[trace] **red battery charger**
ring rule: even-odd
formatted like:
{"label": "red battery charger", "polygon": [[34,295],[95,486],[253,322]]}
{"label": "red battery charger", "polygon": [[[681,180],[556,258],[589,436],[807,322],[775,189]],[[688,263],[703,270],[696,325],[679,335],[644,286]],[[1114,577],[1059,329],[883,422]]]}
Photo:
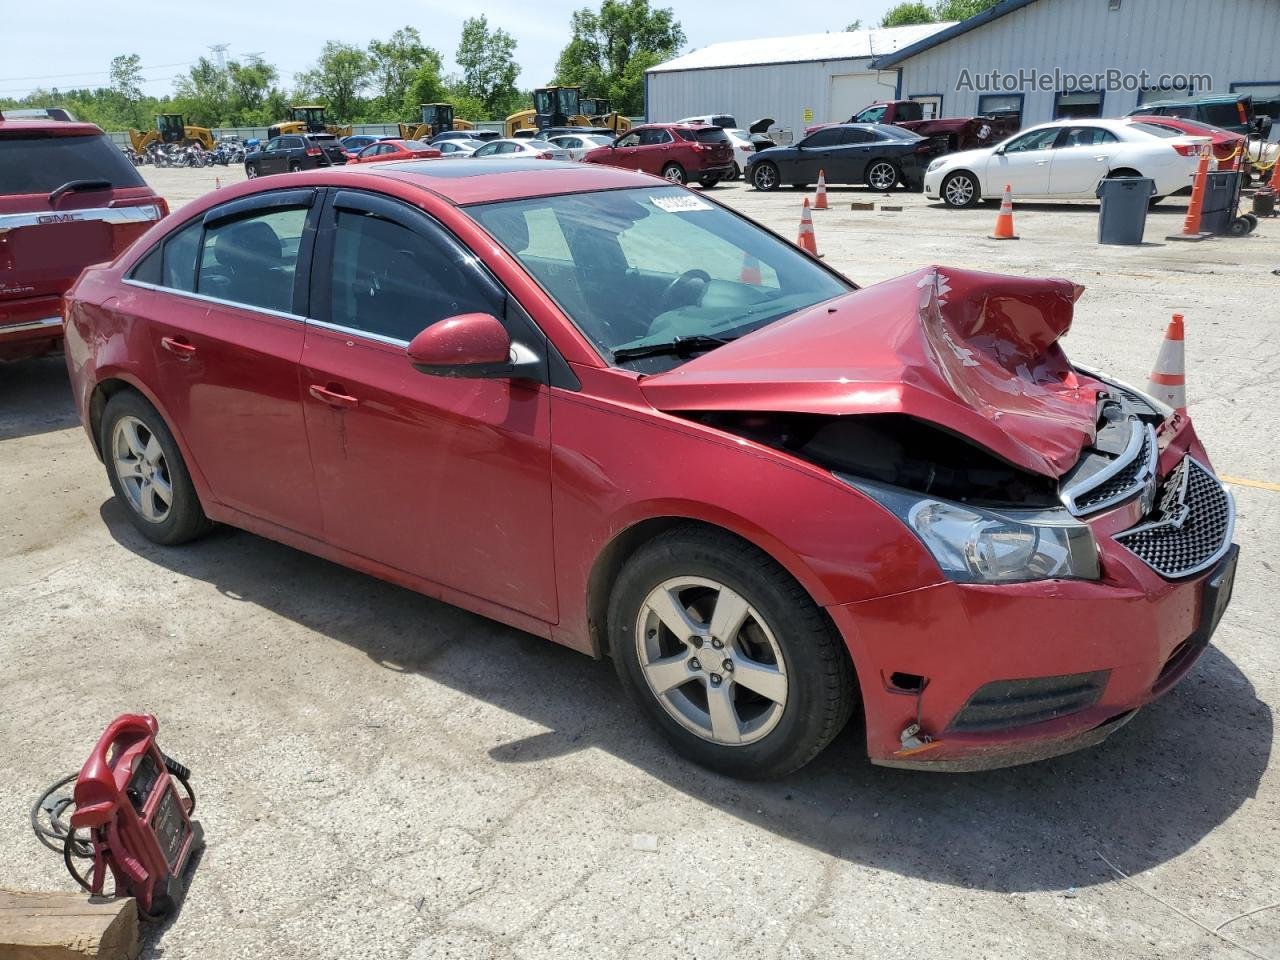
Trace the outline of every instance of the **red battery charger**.
{"label": "red battery charger", "polygon": [[[60,843],[65,863],[75,880],[92,895],[103,895],[107,873],[113,878],[115,896],[135,896],[141,917],[156,920],[170,913],[185,895],[186,873],[194,854],[203,847],[203,830],[191,817],[196,803],[188,769],[165,755],[156,744],[158,720],[152,715],[124,714],[109,724],[78,774],[62,779],[41,797],[32,812],[33,827],[47,847]],[[86,879],[72,862],[77,858],[93,860],[90,876]],[[74,780],[74,790],[70,797],[55,794]],[[50,821],[46,828],[39,819],[42,812]],[[179,796],[179,782],[187,795]]]}

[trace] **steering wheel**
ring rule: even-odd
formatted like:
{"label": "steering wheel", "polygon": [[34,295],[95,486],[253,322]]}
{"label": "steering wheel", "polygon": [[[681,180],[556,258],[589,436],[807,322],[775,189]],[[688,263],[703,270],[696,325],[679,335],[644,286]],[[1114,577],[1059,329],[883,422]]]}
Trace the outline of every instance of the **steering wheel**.
{"label": "steering wheel", "polygon": [[663,292],[659,300],[658,315],[678,307],[690,305],[695,306],[700,305],[711,281],[711,277],[706,271],[699,269],[691,269],[683,273],[669,284]]}

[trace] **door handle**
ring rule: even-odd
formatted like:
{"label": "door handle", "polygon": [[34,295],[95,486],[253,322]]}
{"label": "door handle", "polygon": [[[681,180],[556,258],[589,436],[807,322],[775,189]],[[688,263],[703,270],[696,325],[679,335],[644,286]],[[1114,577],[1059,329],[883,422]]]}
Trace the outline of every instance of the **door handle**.
{"label": "door handle", "polygon": [[331,384],[327,387],[312,383],[308,389],[311,396],[337,409],[348,409],[356,407],[359,402],[357,398],[341,392],[344,388],[336,384]]}
{"label": "door handle", "polygon": [[1035,161],[1036,165],[1045,165],[1050,163],[1052,161],[1048,160],[1041,160],[1039,161]]}
{"label": "door handle", "polygon": [[1095,161],[1099,161],[1100,162],[1108,160],[1108,157],[1104,155],[1104,156],[1094,156]]}
{"label": "door handle", "polygon": [[187,361],[196,353],[196,347],[183,339],[165,336],[161,338],[161,346],[182,361]]}

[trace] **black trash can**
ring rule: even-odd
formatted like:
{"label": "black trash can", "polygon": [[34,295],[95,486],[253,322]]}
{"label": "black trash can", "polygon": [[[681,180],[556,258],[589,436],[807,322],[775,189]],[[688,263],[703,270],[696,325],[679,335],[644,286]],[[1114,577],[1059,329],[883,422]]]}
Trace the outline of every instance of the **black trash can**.
{"label": "black trash can", "polygon": [[1201,230],[1219,236],[1226,236],[1230,231],[1230,225],[1237,215],[1241,184],[1241,173],[1237,171],[1216,171],[1208,173],[1202,215]]}
{"label": "black trash can", "polygon": [[1128,245],[1140,245],[1143,239],[1150,198],[1155,194],[1155,181],[1149,178],[1137,177],[1122,177],[1101,179],[1095,195],[1101,200],[1098,240],[1099,244]]}

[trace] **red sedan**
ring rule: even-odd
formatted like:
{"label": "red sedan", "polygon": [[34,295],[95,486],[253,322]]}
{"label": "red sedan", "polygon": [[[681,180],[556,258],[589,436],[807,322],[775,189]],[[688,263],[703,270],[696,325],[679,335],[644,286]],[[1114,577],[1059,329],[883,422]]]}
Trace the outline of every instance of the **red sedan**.
{"label": "red sedan", "polygon": [[415,140],[387,139],[369,145],[359,151],[347,162],[355,164],[389,161],[440,158],[443,152],[421,141]]}
{"label": "red sedan", "polygon": [[492,159],[324,169],[221,189],[157,225],[115,262],[87,269],[67,297],[66,352],[79,414],[125,513],[146,538],[176,546],[226,523],[370,573],[614,663],[626,691],[678,752],[727,774],[778,777],[813,759],[858,711],[873,762],[948,770],[996,767],[1097,744],[1184,676],[1204,650],[1232,594],[1234,508],[1189,420],[1130,388],[1071,366],[1060,346],[1081,289],[1066,280],[1021,278],[934,267],[863,289],[789,243],[698,193],[615,167]]}
{"label": "red sedan", "polygon": [[1244,153],[1247,147],[1247,138],[1242,135],[1200,122],[1171,116],[1135,115],[1127,118],[1128,122],[1141,125],[1148,132],[1170,137],[1182,136],[1186,135],[1211,138],[1211,149],[1216,160],[1225,167],[1226,164]]}

